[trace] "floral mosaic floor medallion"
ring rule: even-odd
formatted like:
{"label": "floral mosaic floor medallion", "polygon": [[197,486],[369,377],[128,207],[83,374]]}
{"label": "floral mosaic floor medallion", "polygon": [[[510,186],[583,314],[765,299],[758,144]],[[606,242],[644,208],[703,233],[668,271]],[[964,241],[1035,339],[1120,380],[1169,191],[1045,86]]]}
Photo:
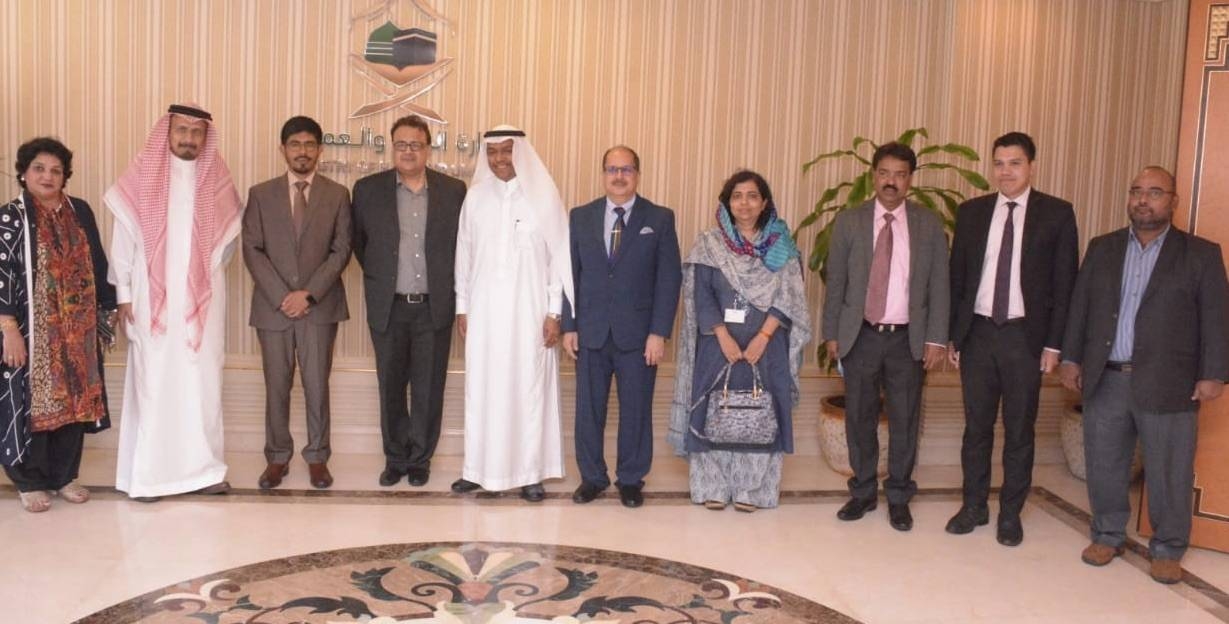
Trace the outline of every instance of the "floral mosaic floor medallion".
{"label": "floral mosaic floor medallion", "polygon": [[781,590],[729,574],[682,563],[613,551],[553,545],[484,543],[429,543],[388,545],[331,551],[263,562],[180,583],[116,605],[78,621],[84,624],[121,622],[215,624],[401,624],[582,624],[762,624],[857,622],[826,607]]}

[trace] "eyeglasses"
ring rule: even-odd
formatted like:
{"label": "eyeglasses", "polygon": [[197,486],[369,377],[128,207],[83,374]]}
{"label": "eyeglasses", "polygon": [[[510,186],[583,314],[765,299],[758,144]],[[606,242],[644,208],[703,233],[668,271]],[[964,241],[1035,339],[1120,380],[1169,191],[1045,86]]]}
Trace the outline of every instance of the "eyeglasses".
{"label": "eyeglasses", "polygon": [[608,166],[603,168],[603,171],[608,175],[614,176],[621,174],[626,176],[630,176],[638,171],[632,166]]}
{"label": "eyeglasses", "polygon": [[395,151],[400,152],[410,151],[416,153],[421,151],[427,146],[424,143],[415,141],[409,142],[398,141],[393,143],[393,147]]}
{"label": "eyeglasses", "polygon": [[318,142],[312,141],[303,142],[297,141],[291,141],[285,144],[286,148],[293,151],[302,150],[310,152],[319,149],[320,145]]}
{"label": "eyeglasses", "polygon": [[1173,194],[1173,192],[1155,188],[1141,189],[1143,188],[1131,188],[1128,193],[1131,200],[1138,200],[1142,198],[1146,198],[1152,201],[1158,200],[1168,195]]}

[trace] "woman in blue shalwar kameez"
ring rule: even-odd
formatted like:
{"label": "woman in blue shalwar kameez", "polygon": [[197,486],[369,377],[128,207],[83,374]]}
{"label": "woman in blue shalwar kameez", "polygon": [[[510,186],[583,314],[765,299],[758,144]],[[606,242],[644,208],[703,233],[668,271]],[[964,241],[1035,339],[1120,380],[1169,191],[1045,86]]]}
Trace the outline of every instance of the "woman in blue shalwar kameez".
{"label": "woman in blue shalwar kameez", "polygon": [[[712,509],[722,509],[731,502],[742,512],[778,505],[783,454],[793,452],[791,413],[798,396],[798,375],[803,349],[811,335],[798,251],[790,236],[788,226],[778,217],[767,182],[757,173],[743,170],[736,173],[724,184],[717,213],[718,226],[702,233],[685,261],[683,290],[684,316],[678,344],[678,368],[668,441],[689,459],[691,499]],[[727,364],[742,360],[758,366],[763,387],[771,394],[780,430],[774,443],[763,449],[717,449],[695,433],[704,431],[709,390]],[[752,368],[744,364],[734,365],[729,388],[750,388],[752,383]]]}

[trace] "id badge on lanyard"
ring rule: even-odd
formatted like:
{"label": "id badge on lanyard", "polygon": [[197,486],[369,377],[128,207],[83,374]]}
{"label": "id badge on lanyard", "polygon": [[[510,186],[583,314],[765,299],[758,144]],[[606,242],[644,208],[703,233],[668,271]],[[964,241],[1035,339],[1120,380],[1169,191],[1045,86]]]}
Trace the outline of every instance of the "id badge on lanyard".
{"label": "id badge on lanyard", "polygon": [[746,322],[746,318],[749,306],[749,302],[739,293],[736,293],[734,300],[731,307],[724,310],[724,323],[742,324]]}

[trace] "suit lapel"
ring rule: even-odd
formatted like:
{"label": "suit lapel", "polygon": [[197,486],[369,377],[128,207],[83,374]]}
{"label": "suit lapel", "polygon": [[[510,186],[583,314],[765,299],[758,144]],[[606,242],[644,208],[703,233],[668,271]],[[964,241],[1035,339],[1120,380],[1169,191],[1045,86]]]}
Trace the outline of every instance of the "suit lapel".
{"label": "suit lapel", "polygon": [[632,245],[635,245],[639,237],[639,233],[647,219],[647,209],[638,196],[633,205],[631,215],[628,221],[622,237],[620,248],[614,260],[615,265],[626,255]]}
{"label": "suit lapel", "polygon": [[1111,239],[1110,264],[1106,286],[1110,288],[1114,296],[1114,311],[1121,309],[1122,280],[1128,241],[1128,229],[1123,229],[1120,234]]}
{"label": "suit lapel", "polygon": [[1174,275],[1178,258],[1185,247],[1185,240],[1181,232],[1171,225],[1164,241],[1155,265],[1140,302],[1141,308],[1156,291],[1159,283],[1168,277]]}
{"label": "suit lapel", "polygon": [[998,193],[985,196],[983,201],[975,206],[975,210],[971,216],[976,222],[974,231],[978,232],[978,236],[971,250],[970,256],[974,264],[974,270],[968,273],[971,283],[976,286],[984,268],[985,253],[988,245],[992,221],[997,203]]}
{"label": "suit lapel", "polygon": [[317,219],[317,213],[320,212],[324,199],[324,186],[321,177],[318,173],[313,180],[307,200],[307,207],[303,225],[302,231],[298,233],[298,239],[302,240],[312,225]]}
{"label": "suit lapel", "polygon": [[[1044,217],[1045,204],[1044,197],[1036,190],[1032,188],[1026,207],[1023,234],[1020,253],[1025,253],[1030,249],[1036,238]],[[1021,263],[1022,267],[1026,265]]]}
{"label": "suit lapel", "polygon": [[280,177],[272,203],[273,217],[280,223],[280,227],[290,234],[289,238],[293,241],[297,256],[298,238],[295,233],[290,195],[289,174]]}
{"label": "suit lapel", "polygon": [[584,209],[583,216],[591,221],[586,227],[592,236],[600,246],[603,255],[606,256],[605,224],[605,218],[606,200],[603,198],[592,203]]}
{"label": "suit lapel", "polygon": [[919,266],[924,260],[928,265],[929,261],[921,258],[920,250],[922,241],[919,235],[921,231],[921,216],[919,212],[922,208],[907,200],[904,206],[909,235],[910,259],[909,288],[910,302],[918,301],[919,293],[915,292],[915,284],[919,284],[918,277],[924,273],[919,270]]}

